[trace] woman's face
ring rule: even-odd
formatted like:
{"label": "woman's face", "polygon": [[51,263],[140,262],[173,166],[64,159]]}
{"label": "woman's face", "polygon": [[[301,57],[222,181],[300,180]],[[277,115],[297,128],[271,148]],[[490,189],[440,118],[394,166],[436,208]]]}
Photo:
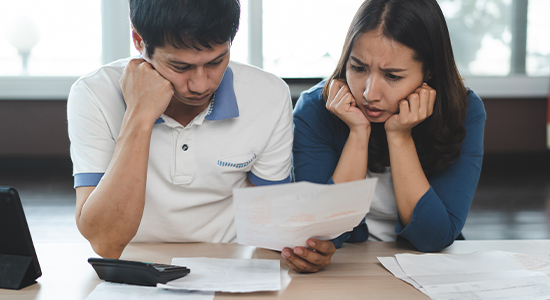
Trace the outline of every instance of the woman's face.
{"label": "woman's face", "polygon": [[399,101],[404,99],[422,85],[424,78],[422,70],[422,63],[413,58],[413,50],[397,42],[385,37],[377,30],[372,30],[360,35],[355,42],[346,66],[346,79],[353,96],[357,102],[357,106],[365,115],[370,122],[377,123],[383,123],[390,117],[399,112]]}

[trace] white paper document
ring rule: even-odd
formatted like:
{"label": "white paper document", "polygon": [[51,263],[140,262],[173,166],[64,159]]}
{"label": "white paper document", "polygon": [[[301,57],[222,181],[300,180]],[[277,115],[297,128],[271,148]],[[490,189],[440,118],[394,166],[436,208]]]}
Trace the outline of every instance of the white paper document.
{"label": "white paper document", "polygon": [[491,299],[506,300],[527,300],[531,299],[542,300],[550,299],[550,293],[549,278],[545,275],[538,272],[533,272],[539,274],[530,274],[522,277],[503,279],[483,281],[476,282],[474,281],[462,283],[438,285],[429,286],[425,286],[427,293],[432,299],[443,300],[456,300],[460,299],[475,300],[487,300]]}
{"label": "white paper document", "polygon": [[378,257],[378,259],[385,268],[389,271],[396,277],[408,283],[419,290],[425,294],[426,294],[425,290],[417,283],[411,278],[406,275],[399,265],[396,258],[394,257]]}
{"label": "white paper document", "polygon": [[306,246],[307,239],[312,237],[324,240],[332,239],[356,227],[369,211],[377,179],[376,177],[352,182],[331,185],[302,182],[279,185],[234,189],[234,200],[235,220],[238,243],[247,245],[276,250],[281,250],[286,247]]}
{"label": "white paper document", "polygon": [[123,284],[107,282],[103,282],[98,285],[86,299],[87,300],[147,300],[151,299],[160,300],[210,300],[214,299],[215,292],[185,291],[165,290],[154,287],[150,287],[135,285]]}
{"label": "white paper document", "polygon": [[550,261],[541,258],[526,254],[518,253],[513,253],[514,258],[517,260],[524,269],[534,271],[538,271],[544,273],[550,277]]}
{"label": "white paper document", "polygon": [[550,279],[544,272],[550,272],[550,261],[527,255],[502,251],[485,251],[466,254],[425,254],[421,255],[409,254],[397,254],[393,257],[379,257],[379,261],[395,276],[412,285],[433,299],[442,300],[466,300],[489,299],[509,300],[550,299]]}
{"label": "white paper document", "polygon": [[171,281],[165,284],[158,284],[157,287],[165,289],[172,289],[221,292],[231,292],[235,293],[265,291],[277,291],[281,289],[281,279],[280,260],[264,259],[232,259],[210,258],[175,258],[171,261],[173,265],[179,265],[188,267],[191,271],[187,276]]}

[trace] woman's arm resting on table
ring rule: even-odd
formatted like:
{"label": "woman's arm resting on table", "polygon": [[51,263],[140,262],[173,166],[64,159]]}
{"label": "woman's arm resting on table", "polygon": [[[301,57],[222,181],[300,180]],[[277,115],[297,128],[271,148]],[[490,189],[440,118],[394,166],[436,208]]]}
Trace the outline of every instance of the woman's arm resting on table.
{"label": "woman's arm resting on table", "polygon": [[483,135],[486,116],[482,101],[472,91],[469,96],[468,112],[464,124],[466,135],[461,147],[461,154],[457,161],[448,166],[445,170],[429,176],[430,188],[420,199],[414,208],[410,222],[406,225],[399,221],[396,227],[396,233],[410,241],[419,251],[430,252],[439,251],[450,245],[461,232],[467,217],[477,186],[480,175],[483,155]]}

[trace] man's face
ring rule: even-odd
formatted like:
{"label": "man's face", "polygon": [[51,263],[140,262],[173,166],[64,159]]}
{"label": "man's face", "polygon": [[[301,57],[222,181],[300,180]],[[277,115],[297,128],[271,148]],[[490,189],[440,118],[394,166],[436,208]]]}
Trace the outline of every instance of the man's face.
{"label": "man's face", "polygon": [[172,99],[172,103],[177,102],[188,106],[199,107],[206,107],[220,84],[230,59],[230,41],[222,44],[212,45],[212,49],[206,48],[199,50],[193,48],[187,49],[177,49],[170,45],[155,48],[153,56],[149,58],[144,47],[141,49],[144,59],[150,63],[162,76],[172,83],[174,90],[174,95]]}

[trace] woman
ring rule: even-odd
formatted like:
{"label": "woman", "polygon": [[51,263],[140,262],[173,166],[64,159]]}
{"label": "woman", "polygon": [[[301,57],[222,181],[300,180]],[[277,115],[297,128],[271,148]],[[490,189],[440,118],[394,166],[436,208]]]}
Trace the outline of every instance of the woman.
{"label": "woman", "polygon": [[[446,22],[436,0],[366,0],[352,21],[338,66],[331,77],[302,94],[294,110],[294,161],[296,181],[308,181],[320,183],[339,183],[373,177],[379,178],[370,211],[363,222],[351,231],[332,241],[337,248],[345,242],[409,240],[419,251],[440,251],[459,238],[473,198],[480,174],[483,152],[483,130],[486,116],[482,102],[474,92],[465,88],[455,64]],[[316,271],[318,266],[329,264],[333,251],[320,252],[298,247],[283,250],[283,258],[292,262],[298,271]],[[312,263],[314,254],[318,263]]]}

